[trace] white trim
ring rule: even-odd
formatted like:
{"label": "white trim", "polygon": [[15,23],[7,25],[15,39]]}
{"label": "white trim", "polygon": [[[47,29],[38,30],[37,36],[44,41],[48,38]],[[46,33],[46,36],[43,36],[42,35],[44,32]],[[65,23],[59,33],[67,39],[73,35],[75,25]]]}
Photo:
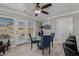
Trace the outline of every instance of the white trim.
{"label": "white trim", "polygon": [[[28,17],[28,19],[32,19],[37,20],[37,18],[31,15],[26,13],[25,15],[24,12],[18,11],[12,8],[10,8],[0,4],[0,12],[10,13],[14,15],[15,13],[15,15],[23,17],[27,19]],[[66,13],[54,16],[44,17],[46,18],[40,18],[44,20],[41,21],[44,21],[48,19],[52,19],[53,17],[53,19],[62,17],[72,15],[78,13],[79,13],[79,10],[77,10],[75,11]],[[10,14],[10,16],[11,16],[11,15]]]}
{"label": "white trim", "polygon": [[16,44],[10,46],[12,47],[10,48],[15,47],[16,47]]}
{"label": "white trim", "polygon": [[3,17],[13,19],[13,20],[17,18],[15,18],[7,15],[1,15],[0,13],[0,17]]}
{"label": "white trim", "polygon": [[79,13],[79,10],[77,10],[75,11],[66,13],[55,16],[51,16],[47,18],[44,18],[44,20],[49,19],[53,19],[63,17],[73,15]]}
{"label": "white trim", "polygon": [[[10,8],[0,4],[0,11],[3,12],[1,11],[5,12],[3,11],[7,10],[6,13],[8,10],[8,13],[14,13],[16,15],[23,16],[25,18],[29,18],[30,20],[30,18],[36,20],[37,20],[37,18],[27,13],[25,14],[24,12],[16,10],[12,8]],[[75,11],[66,13],[54,16],[52,16],[41,18],[41,19],[45,20],[50,19],[54,18],[53,19],[66,16],[72,15],[78,13],[79,13],[79,10],[77,10]],[[1,10],[1,8],[2,8],[2,9]],[[31,17],[29,17],[29,16],[30,16]]]}
{"label": "white trim", "polygon": [[6,7],[2,5],[0,5],[0,14],[5,14],[3,15],[8,14],[6,15],[11,14],[10,16],[14,16],[12,15],[16,16],[15,15],[20,17],[21,15],[21,18],[29,19],[33,19],[36,20],[36,18],[28,14],[23,13],[25,12],[18,11],[14,9]]}

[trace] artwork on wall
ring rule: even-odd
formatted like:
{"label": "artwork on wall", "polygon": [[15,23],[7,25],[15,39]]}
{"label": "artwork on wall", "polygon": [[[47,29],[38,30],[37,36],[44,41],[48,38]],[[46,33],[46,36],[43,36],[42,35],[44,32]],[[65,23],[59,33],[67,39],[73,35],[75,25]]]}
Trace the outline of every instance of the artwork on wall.
{"label": "artwork on wall", "polygon": [[51,21],[46,21],[43,26],[44,28],[45,29],[50,30],[51,28]]}
{"label": "artwork on wall", "polygon": [[43,29],[44,35],[51,35],[52,28],[51,27],[52,23],[51,20],[48,20],[44,22],[43,25],[44,28]]}
{"label": "artwork on wall", "polygon": [[43,28],[47,29],[51,29],[51,25],[49,24],[47,24],[43,26],[45,27]]}

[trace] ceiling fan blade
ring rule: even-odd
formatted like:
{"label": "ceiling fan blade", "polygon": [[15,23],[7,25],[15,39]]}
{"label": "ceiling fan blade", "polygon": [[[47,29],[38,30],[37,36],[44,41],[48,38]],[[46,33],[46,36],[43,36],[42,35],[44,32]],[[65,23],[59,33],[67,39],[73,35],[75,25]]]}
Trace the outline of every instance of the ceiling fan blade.
{"label": "ceiling fan blade", "polygon": [[47,12],[42,10],[41,12],[45,14],[50,14]]}
{"label": "ceiling fan blade", "polygon": [[47,4],[41,7],[41,9],[44,9],[49,7],[53,5],[50,3]]}

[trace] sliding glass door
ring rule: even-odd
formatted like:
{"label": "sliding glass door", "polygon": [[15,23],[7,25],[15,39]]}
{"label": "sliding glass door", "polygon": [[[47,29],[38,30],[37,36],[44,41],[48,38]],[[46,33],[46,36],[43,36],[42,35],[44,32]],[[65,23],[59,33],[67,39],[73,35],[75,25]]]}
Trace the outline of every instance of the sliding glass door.
{"label": "sliding glass door", "polygon": [[[0,41],[3,41],[5,44],[9,39],[11,41],[13,39],[13,19],[6,18],[2,17],[0,17]],[[11,42],[11,43],[12,43],[13,42]]]}

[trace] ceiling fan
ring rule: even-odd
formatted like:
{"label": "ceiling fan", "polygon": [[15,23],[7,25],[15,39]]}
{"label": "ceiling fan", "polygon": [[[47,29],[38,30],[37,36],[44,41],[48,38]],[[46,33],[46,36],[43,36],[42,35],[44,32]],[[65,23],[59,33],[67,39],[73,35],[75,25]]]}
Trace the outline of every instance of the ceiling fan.
{"label": "ceiling fan", "polygon": [[35,10],[34,9],[35,16],[38,16],[38,14],[43,13],[44,14],[48,14],[46,15],[50,14],[48,13],[49,12],[42,10],[47,8],[53,5],[51,3],[47,3],[47,4],[42,6],[38,5],[41,3],[36,3]]}

